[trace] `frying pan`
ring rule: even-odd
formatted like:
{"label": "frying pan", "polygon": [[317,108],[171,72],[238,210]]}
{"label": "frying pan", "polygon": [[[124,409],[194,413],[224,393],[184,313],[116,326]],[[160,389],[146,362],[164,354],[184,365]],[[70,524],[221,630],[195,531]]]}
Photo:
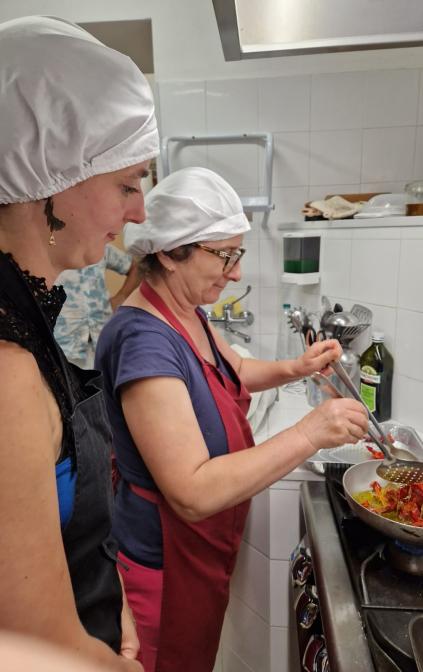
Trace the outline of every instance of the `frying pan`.
{"label": "frying pan", "polygon": [[376,460],[372,459],[352,466],[344,473],[343,480],[343,486],[345,495],[349,505],[352,510],[362,521],[393,539],[398,540],[404,543],[416,546],[423,547],[423,528],[391,520],[369,510],[365,507],[354,500],[353,495],[357,493],[370,489],[370,485],[373,481],[377,481],[382,487],[388,485],[388,482],[378,476],[376,472],[377,467],[384,460]]}

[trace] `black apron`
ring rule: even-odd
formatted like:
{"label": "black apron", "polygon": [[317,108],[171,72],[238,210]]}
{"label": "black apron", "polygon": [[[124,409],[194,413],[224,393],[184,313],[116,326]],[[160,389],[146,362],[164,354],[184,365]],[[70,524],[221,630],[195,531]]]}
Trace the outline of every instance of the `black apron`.
{"label": "black apron", "polygon": [[[42,311],[26,283],[4,254],[0,253],[0,263],[1,293],[8,295],[13,305],[17,305],[40,332],[42,337],[50,348],[66,381],[72,412],[71,424],[75,442],[75,465],[77,476],[72,516],[62,531],[63,541],[79,618],[89,634],[107,643],[115,652],[119,653],[121,644],[121,624],[122,594],[116,566],[117,546],[110,536],[113,499],[111,477],[111,433],[107,417],[101,383],[102,378],[98,371],[85,371],[68,363],[64,355],[56,343],[51,329]],[[76,403],[68,371],[71,365],[87,397],[81,402]]]}

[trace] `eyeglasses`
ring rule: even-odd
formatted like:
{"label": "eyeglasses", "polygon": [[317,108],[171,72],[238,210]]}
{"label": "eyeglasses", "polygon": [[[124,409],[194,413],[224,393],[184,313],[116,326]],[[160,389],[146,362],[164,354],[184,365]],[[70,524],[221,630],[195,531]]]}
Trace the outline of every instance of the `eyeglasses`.
{"label": "eyeglasses", "polygon": [[242,258],[246,251],[244,248],[240,248],[230,253],[207,246],[200,243],[194,243],[194,246],[198,247],[205,251],[215,255],[225,260],[223,268],[223,272],[226,273],[230,272],[240,260]]}

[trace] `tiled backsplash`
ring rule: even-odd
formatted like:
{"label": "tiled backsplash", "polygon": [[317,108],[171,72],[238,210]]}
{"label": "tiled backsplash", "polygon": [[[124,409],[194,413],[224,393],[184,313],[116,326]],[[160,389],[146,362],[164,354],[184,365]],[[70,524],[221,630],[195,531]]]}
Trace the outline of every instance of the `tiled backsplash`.
{"label": "tiled backsplash", "polygon": [[[402,190],[406,181],[423,178],[423,70],[402,69],[249,79],[172,82],[159,82],[157,86],[162,136],[235,133],[269,131],[273,133],[275,145],[273,191],[274,208],[267,231],[260,226],[261,215],[257,215],[245,240],[248,251],[242,262],[243,276],[238,286],[228,286],[225,295],[240,295],[249,283],[254,288],[242,304],[256,315],[254,325],[245,329],[252,337],[250,348],[257,356],[274,357],[279,310],[282,300],[304,304],[313,309],[319,308],[321,292],[339,301],[347,308],[354,302],[364,303],[374,311],[374,324],[385,330],[388,346],[395,358],[394,416],[423,430],[423,349],[419,348],[423,326],[423,292],[420,285],[423,250],[423,228],[350,229],[324,231],[322,238],[320,286],[299,287],[281,284],[282,252],[282,234],[277,225],[301,221],[301,208],[305,201],[336,193]],[[245,146],[190,147],[170,156],[172,169],[188,165],[204,165],[220,173],[243,195],[256,195],[262,186],[262,156],[259,147]]]}

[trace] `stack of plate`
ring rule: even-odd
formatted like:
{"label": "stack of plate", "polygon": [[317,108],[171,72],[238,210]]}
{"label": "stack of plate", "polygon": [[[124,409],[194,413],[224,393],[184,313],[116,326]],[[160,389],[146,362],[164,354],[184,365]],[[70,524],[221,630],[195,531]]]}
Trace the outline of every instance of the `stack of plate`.
{"label": "stack of plate", "polygon": [[[345,444],[337,448],[325,449],[321,449],[306,461],[313,464],[320,463],[332,463],[355,464],[372,459],[374,459],[366,446],[371,443],[369,440],[362,440],[355,444]],[[423,460],[423,440],[415,430],[411,427],[390,421],[381,422],[381,424],[385,432],[390,434],[396,447],[404,447],[410,449],[415,455],[418,460]]]}
{"label": "stack of plate", "polygon": [[373,459],[365,444],[370,442],[361,441],[356,444],[345,444],[339,447],[330,449],[321,449],[314,455],[306,461],[313,463],[318,462],[327,462],[349,464],[357,464],[366,460]]}

